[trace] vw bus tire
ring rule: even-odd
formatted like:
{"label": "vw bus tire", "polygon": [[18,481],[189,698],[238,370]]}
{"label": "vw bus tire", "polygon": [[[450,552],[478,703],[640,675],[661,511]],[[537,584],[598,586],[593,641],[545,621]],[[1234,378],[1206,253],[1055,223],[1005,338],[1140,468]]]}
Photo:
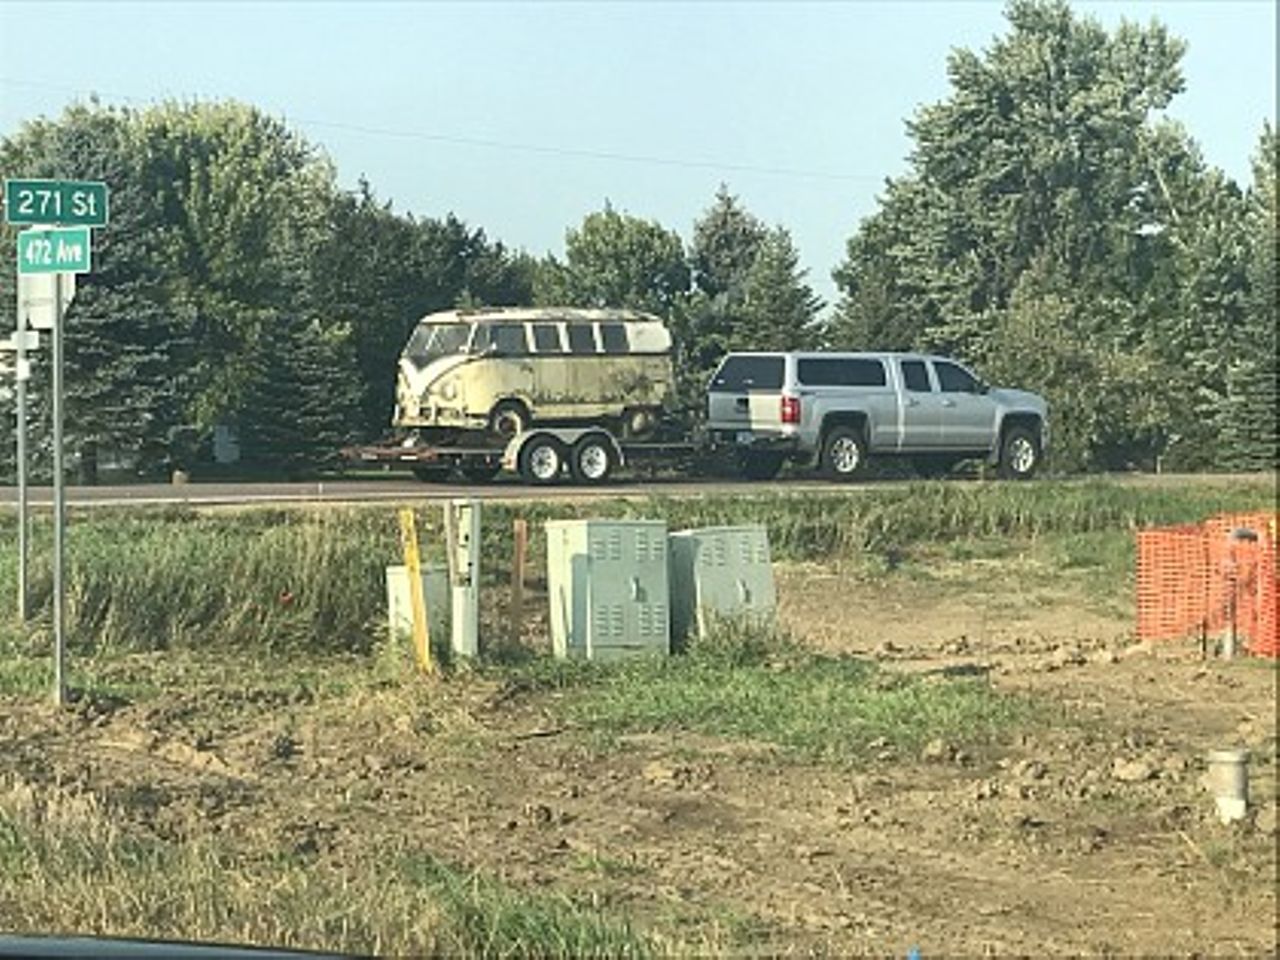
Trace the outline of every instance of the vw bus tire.
{"label": "vw bus tire", "polygon": [[866,446],[863,432],[852,426],[836,426],[827,433],[822,446],[821,463],[821,471],[829,479],[840,481],[848,481],[858,478],[864,473],[866,464]]}
{"label": "vw bus tire", "polygon": [[494,406],[489,418],[489,429],[491,433],[509,439],[518,435],[528,430],[531,420],[528,410],[519,400],[503,400]]}
{"label": "vw bus tire", "polygon": [[571,471],[576,482],[586,485],[601,484],[607,480],[615,467],[613,446],[608,439],[598,434],[588,434],[577,441],[571,451],[570,463]]}
{"label": "vw bus tire", "polygon": [[535,436],[525,443],[520,452],[518,466],[520,475],[526,482],[536,485],[548,485],[559,481],[565,462],[565,450],[562,444],[551,436]]}
{"label": "vw bus tire", "polygon": [[1000,450],[999,473],[1003,479],[1016,480],[1026,480],[1032,478],[1040,465],[1041,457],[1041,449],[1038,438],[1032,430],[1021,426],[1014,426],[1007,430],[1003,437]]}

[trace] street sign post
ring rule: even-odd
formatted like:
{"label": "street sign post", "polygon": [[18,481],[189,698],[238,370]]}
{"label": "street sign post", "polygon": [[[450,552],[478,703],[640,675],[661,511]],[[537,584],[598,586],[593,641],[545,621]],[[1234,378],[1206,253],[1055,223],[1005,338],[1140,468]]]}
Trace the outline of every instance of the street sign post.
{"label": "street sign post", "polygon": [[[33,313],[43,320],[47,315],[52,332],[52,414],[54,522],[53,577],[53,625],[55,656],[54,701],[60,705],[66,702],[65,661],[65,543],[66,507],[63,438],[64,409],[63,386],[63,344],[65,303],[74,292],[74,275],[91,271],[91,227],[107,225],[109,217],[107,184],[93,181],[39,180],[5,180],[5,222],[32,227],[17,236],[17,329],[12,343],[16,350],[18,438],[19,528],[19,617],[25,622],[27,612],[26,405],[27,348],[30,343],[27,322]],[[36,302],[46,290],[52,303],[48,309]],[[43,275],[52,275],[51,284],[40,284],[31,279]]]}
{"label": "street sign post", "polygon": [[85,273],[91,270],[90,232],[88,227],[27,229],[17,235],[18,274],[59,273]]}
{"label": "street sign post", "polygon": [[108,221],[108,189],[104,182],[33,179],[10,179],[5,181],[5,222],[16,225],[55,224],[90,226],[105,226]]}

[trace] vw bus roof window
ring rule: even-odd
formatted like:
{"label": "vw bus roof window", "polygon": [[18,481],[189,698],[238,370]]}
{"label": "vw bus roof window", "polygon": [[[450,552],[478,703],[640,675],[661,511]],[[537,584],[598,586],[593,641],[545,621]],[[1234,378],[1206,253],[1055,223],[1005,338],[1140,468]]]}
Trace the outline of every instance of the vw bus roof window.
{"label": "vw bus roof window", "polygon": [[629,345],[626,326],[621,323],[600,323],[600,339],[604,352],[608,354],[626,354],[629,350]]}
{"label": "vw bus roof window", "polygon": [[419,324],[415,329],[405,349],[405,356],[420,369],[439,357],[465,352],[471,331],[471,324],[444,323],[442,324]]}

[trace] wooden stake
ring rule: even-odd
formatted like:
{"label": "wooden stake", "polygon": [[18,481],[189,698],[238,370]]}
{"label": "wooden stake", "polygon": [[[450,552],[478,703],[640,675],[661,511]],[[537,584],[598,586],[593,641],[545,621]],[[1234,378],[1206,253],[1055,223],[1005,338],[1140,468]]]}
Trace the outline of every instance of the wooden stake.
{"label": "wooden stake", "polygon": [[408,581],[414,647],[420,668],[429,674],[434,672],[434,665],[431,657],[429,629],[425,597],[423,589],[419,544],[416,529],[416,519],[414,511],[408,507],[399,511],[400,526],[406,573]]}

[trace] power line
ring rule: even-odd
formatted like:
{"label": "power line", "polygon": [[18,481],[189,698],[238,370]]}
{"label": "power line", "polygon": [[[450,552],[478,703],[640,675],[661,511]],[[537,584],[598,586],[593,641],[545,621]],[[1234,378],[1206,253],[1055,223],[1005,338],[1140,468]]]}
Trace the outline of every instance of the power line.
{"label": "power line", "polygon": [[[599,161],[711,170],[729,173],[748,173],[775,176],[837,181],[881,181],[884,175],[811,170],[796,168],[699,159],[687,159],[552,145],[525,143],[428,131],[374,127],[298,116],[293,116],[292,121],[308,126],[326,128],[371,136],[418,140],[451,145],[569,157]],[[0,84],[51,90],[79,95],[85,95],[81,89],[51,83],[0,77]],[[153,101],[127,95],[90,91],[90,95],[101,95],[110,99],[136,104],[145,104]]]}

